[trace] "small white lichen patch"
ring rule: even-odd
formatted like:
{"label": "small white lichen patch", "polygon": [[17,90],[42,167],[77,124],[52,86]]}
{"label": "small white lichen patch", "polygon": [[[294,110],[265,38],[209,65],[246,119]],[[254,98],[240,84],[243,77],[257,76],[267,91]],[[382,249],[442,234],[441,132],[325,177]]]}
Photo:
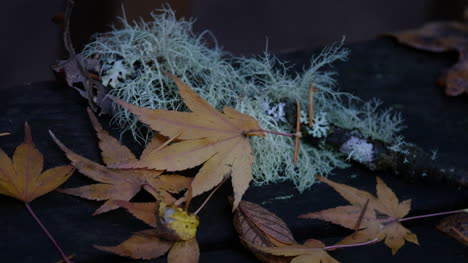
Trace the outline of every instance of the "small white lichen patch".
{"label": "small white lichen patch", "polygon": [[122,60],[120,60],[114,61],[113,59],[108,61],[108,63],[104,64],[106,67],[101,77],[101,80],[104,85],[109,85],[114,88],[115,88],[120,80],[118,79],[120,79],[124,80],[129,72],[129,70]]}
{"label": "small white lichen patch", "polygon": [[328,134],[329,128],[329,123],[327,119],[327,113],[325,112],[315,113],[314,115],[312,128],[311,129],[308,125],[309,124],[308,115],[305,111],[301,111],[301,123],[305,124],[306,126],[307,124],[306,129],[308,134],[311,135],[316,138],[320,138],[324,137]]}
{"label": "small white lichen patch", "polygon": [[280,121],[282,122],[286,122],[285,113],[285,109],[286,103],[279,103],[271,105],[269,104],[271,104],[268,99],[265,99],[265,101],[261,102],[261,104],[263,108],[265,113],[273,117],[274,120],[278,122]]}
{"label": "small white lichen patch", "polygon": [[354,136],[353,136],[348,140],[340,147],[340,151],[343,153],[348,155],[347,159],[351,159],[361,163],[365,163],[372,162],[373,158],[373,146],[372,144],[367,142],[367,140],[361,139]]}
{"label": "small white lichen patch", "polygon": [[408,143],[404,141],[404,137],[402,136],[396,136],[393,141],[393,142],[390,146],[386,147],[391,151],[405,155],[409,155],[409,152],[405,147]]}

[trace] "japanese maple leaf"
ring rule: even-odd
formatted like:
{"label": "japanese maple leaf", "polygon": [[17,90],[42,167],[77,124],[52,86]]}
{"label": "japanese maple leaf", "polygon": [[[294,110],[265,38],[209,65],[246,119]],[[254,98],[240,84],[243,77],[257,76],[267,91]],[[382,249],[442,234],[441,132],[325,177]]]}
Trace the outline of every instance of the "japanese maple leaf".
{"label": "japanese maple leaf", "polygon": [[29,125],[25,122],[25,133],[24,142],[16,148],[12,159],[10,159],[4,151],[0,149],[0,194],[12,197],[24,202],[25,206],[52,242],[62,256],[65,262],[70,262],[67,257],[32,209],[29,203],[37,198],[52,191],[62,184],[73,174],[74,170],[73,166],[69,165],[55,167],[42,172],[44,157],[34,145]]}
{"label": "japanese maple leaf", "polygon": [[193,91],[178,78],[170,74],[166,74],[176,82],[180,95],[191,112],[183,112],[144,108],[140,108],[115,98],[116,102],[133,113],[139,116],[139,120],[165,136],[174,137],[178,134],[177,139],[181,140],[159,151],[150,153],[139,160],[113,166],[120,168],[148,168],[160,170],[175,171],[183,170],[197,166],[204,163],[191,184],[193,197],[211,189],[220,183],[225,176],[231,175],[234,194],[234,210],[237,206],[252,179],[252,166],[254,159],[248,137],[256,135],[265,136],[256,120],[252,117],[241,113],[229,107],[225,106],[222,113],[219,112]]}
{"label": "japanese maple leaf", "polygon": [[451,96],[456,96],[464,93],[468,94],[468,23],[450,22],[439,22],[437,23],[430,23],[418,29],[399,32],[390,34],[397,38],[399,42],[412,47],[433,52],[438,52],[456,51],[459,56],[459,61],[440,77],[440,83],[444,86],[446,86],[445,93]]}
{"label": "japanese maple leaf", "polygon": [[[164,171],[147,169],[115,169],[107,167],[76,154],[64,145],[51,133],[52,137],[59,146],[65,153],[75,167],[83,174],[100,183],[75,188],[65,189],[61,189],[60,192],[92,200],[102,201],[106,201],[102,206],[95,211],[95,215],[107,212],[119,207],[111,200],[130,200],[143,188],[152,194],[156,199],[171,203],[175,201],[170,193],[177,193],[185,189],[190,185],[191,179],[183,176],[175,175],[161,175]],[[125,146],[121,144],[118,140],[111,136],[103,129],[90,109],[88,107],[88,114],[99,139],[99,146],[102,152],[102,159],[106,165],[114,164],[120,162],[137,160],[134,154]],[[163,139],[157,136],[155,136],[142,154],[143,157],[152,152],[157,150],[163,143]]]}
{"label": "japanese maple leaf", "polygon": [[41,196],[53,190],[65,182],[72,174],[74,170],[73,166],[69,165],[52,168],[42,172],[44,159],[42,154],[38,151],[33,142],[29,125],[25,122],[25,133],[24,142],[17,147],[12,159],[9,158],[4,151],[0,149],[0,194],[6,195],[22,201],[28,203]]}
{"label": "japanese maple leaf", "polygon": [[[362,216],[360,223],[361,230],[354,235],[348,236],[337,244],[342,245],[360,243],[371,240],[376,238],[380,241],[385,239],[385,244],[392,249],[392,254],[394,254],[404,245],[405,240],[419,245],[416,235],[401,225],[400,223],[410,210],[411,206],[411,200],[406,200],[400,203],[397,197],[389,187],[377,176],[377,198],[367,192],[342,184],[336,183],[324,178],[319,177],[320,180],[332,187],[344,198],[352,204],[351,206],[341,206],[317,212],[301,215],[300,218],[315,218],[338,224],[350,229],[354,229],[359,217]],[[362,210],[366,203],[368,203],[367,210],[361,215]]]}
{"label": "japanese maple leaf", "polygon": [[152,259],[157,258],[165,254],[169,251],[168,258],[168,263],[197,263],[199,258],[199,248],[198,243],[195,237],[199,221],[196,215],[187,212],[178,207],[161,202],[141,203],[133,203],[118,200],[114,201],[118,206],[126,208],[130,213],[147,224],[154,228],[135,233],[127,240],[116,246],[94,246],[98,249],[112,253],[136,259]]}

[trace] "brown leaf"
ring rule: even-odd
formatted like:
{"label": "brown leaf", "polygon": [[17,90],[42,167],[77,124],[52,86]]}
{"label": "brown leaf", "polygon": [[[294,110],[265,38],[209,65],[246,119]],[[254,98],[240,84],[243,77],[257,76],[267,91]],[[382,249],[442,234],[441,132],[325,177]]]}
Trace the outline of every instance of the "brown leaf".
{"label": "brown leaf", "polygon": [[175,242],[170,251],[168,255],[168,262],[171,263],[196,263],[198,262],[200,253],[198,243],[196,239],[190,239],[192,240]]}
{"label": "brown leaf", "polygon": [[159,208],[159,203],[155,202],[141,203],[136,203],[120,200],[114,200],[113,203],[114,203],[119,207],[125,208],[129,212],[134,216],[140,220],[151,226],[156,227],[157,225],[157,212]]}
{"label": "brown leaf", "polygon": [[127,240],[120,244],[116,246],[95,246],[96,248],[101,250],[119,255],[128,257],[136,259],[152,259],[157,258],[165,254],[172,246],[173,242],[161,239],[157,235],[155,230],[144,230],[133,235]]}
{"label": "brown leaf", "polygon": [[192,183],[193,196],[199,195],[211,189],[220,183],[225,176],[231,176],[234,190],[234,210],[237,206],[252,179],[251,167],[253,163],[253,157],[248,138],[250,136],[264,136],[256,120],[250,116],[241,113],[229,107],[224,107],[224,113],[219,112],[205,101],[178,78],[172,75],[168,74],[177,84],[181,96],[191,112],[183,112],[141,108],[135,106],[118,99],[114,98],[116,102],[133,113],[139,116],[139,120],[165,136],[172,137],[180,133],[177,139],[181,140],[159,151],[150,153],[138,161],[112,166],[120,168],[147,168],[172,171],[184,170],[204,163]]}
{"label": "brown leaf", "polygon": [[[161,177],[162,171],[147,169],[112,169],[94,162],[75,153],[69,149],[64,145],[51,133],[52,137],[57,144],[65,153],[75,167],[83,174],[100,183],[69,189],[61,189],[60,191],[64,193],[92,200],[102,201],[106,201],[94,214],[104,213],[114,209],[118,208],[117,204],[111,200],[123,200],[128,201],[132,198],[143,188],[153,195],[156,199],[171,203],[175,201],[170,193],[177,193],[188,187],[191,183],[191,179],[183,176],[175,175]],[[89,115],[100,141],[98,146],[101,148],[103,160],[107,163],[116,163],[126,160],[136,160],[136,157],[124,146],[117,140],[104,131],[91,110],[88,110]]]}
{"label": "brown leaf", "polygon": [[254,253],[257,258],[264,262],[282,263],[293,262],[317,262],[315,263],[325,262],[336,263],[337,261],[330,257],[325,250],[325,246],[321,241],[313,239],[309,239],[302,245],[297,243],[294,239],[287,225],[277,216],[259,205],[246,201],[241,201],[237,209],[234,213],[234,226],[239,235],[242,244]]}
{"label": "brown leaf", "polygon": [[320,247],[307,246],[307,245],[294,244],[286,246],[278,247],[255,247],[260,251],[267,254],[276,256],[289,257],[293,257],[290,262],[293,263],[338,263],[338,261],[331,257],[326,251],[324,245]]}
{"label": "brown leaf", "polygon": [[416,48],[436,52],[456,51],[459,55],[459,59],[456,65],[455,65],[440,77],[440,83],[446,87],[445,93],[450,96],[456,96],[464,93],[468,94],[468,23],[450,22],[439,22],[437,23],[431,23],[427,24],[420,29],[404,31],[390,34],[397,38],[400,43]]}
{"label": "brown leaf", "polygon": [[288,245],[297,243],[294,239],[291,232],[283,220],[264,208],[254,203],[246,201],[241,201],[237,209],[234,214],[234,226],[240,237],[255,246],[277,246]]}
{"label": "brown leaf", "polygon": [[338,245],[356,244],[372,240],[376,238],[380,241],[385,239],[385,244],[392,249],[392,254],[394,254],[403,246],[406,241],[418,244],[417,237],[407,229],[402,226],[399,221],[410,212],[411,200],[407,200],[400,203],[393,191],[377,176],[377,198],[367,192],[342,184],[336,183],[324,178],[318,178],[332,187],[353,205],[351,206],[343,206],[312,213],[301,215],[300,218],[315,218],[338,224],[353,230],[364,206],[368,201],[368,207],[364,214],[360,225],[362,229],[354,234],[347,237],[338,243]]}
{"label": "brown leaf", "polygon": [[466,246],[468,246],[468,213],[464,213],[456,214],[445,218],[436,226],[439,230],[445,233],[453,238],[457,240]]}
{"label": "brown leaf", "polygon": [[[86,59],[77,54],[72,44],[70,32],[70,22],[74,1],[67,1],[67,5],[64,16],[64,45],[69,54],[69,59],[58,61],[57,65],[51,65],[52,70],[58,73],[64,73],[68,85],[78,91],[81,96],[87,99],[90,107],[96,112],[100,107],[101,113],[109,114],[113,112],[113,107],[111,101],[107,97],[108,89],[99,81],[93,78],[92,74],[88,70],[94,69],[98,66],[97,61]],[[83,90],[74,85],[77,83],[82,84]]]}
{"label": "brown leaf", "polygon": [[163,255],[170,249],[168,257],[170,263],[177,263],[181,262],[194,263],[198,262],[199,254],[199,248],[195,236],[199,222],[197,216],[172,205],[163,202],[143,203],[132,203],[120,200],[111,201],[119,206],[127,209],[133,216],[156,228],[143,231],[136,234],[126,241],[114,247],[110,247],[96,246],[96,248],[119,255],[139,259],[151,259],[159,257]]}
{"label": "brown leaf", "polygon": [[24,143],[18,146],[13,156],[13,160],[8,157],[4,151],[0,149],[0,194],[6,195],[28,203],[41,196],[53,190],[65,182],[72,174],[74,170],[73,166],[69,165],[56,167],[43,171],[43,156],[35,146],[33,142],[29,125],[25,122],[25,134]]}

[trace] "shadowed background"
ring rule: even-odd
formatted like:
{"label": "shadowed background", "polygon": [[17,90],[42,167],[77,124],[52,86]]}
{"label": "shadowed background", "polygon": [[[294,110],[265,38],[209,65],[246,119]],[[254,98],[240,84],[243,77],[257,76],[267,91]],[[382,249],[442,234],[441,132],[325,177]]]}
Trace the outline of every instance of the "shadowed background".
{"label": "shadowed background", "polygon": [[[208,29],[214,33],[220,46],[236,55],[247,55],[258,54],[267,48],[274,53],[283,53],[303,49],[308,49],[329,44],[346,36],[346,43],[375,38],[382,33],[416,27],[433,20],[460,19],[468,0],[451,0],[375,1],[371,0],[351,1],[331,0],[327,1],[309,0],[286,1],[276,0],[245,0],[229,1],[207,0],[133,0],[126,3],[126,11],[128,19],[136,19],[141,16],[145,19],[149,19],[149,13],[167,2],[175,9],[179,17],[193,17],[197,19],[195,30],[199,32]],[[0,72],[0,88],[53,79],[54,77],[48,66],[66,55],[63,49],[61,29],[50,21],[56,13],[64,10],[65,0],[30,1],[25,0],[10,1],[0,9],[2,64]],[[121,15],[120,0],[76,0],[71,29],[73,41],[78,50],[88,41],[93,33],[108,31],[111,25],[117,23],[116,17]]]}

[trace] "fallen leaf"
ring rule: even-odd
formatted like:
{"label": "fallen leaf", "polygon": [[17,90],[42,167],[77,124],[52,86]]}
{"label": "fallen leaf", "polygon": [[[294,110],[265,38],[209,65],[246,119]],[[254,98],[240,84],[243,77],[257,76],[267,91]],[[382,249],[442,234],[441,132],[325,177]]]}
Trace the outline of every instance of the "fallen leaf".
{"label": "fallen leaf", "polygon": [[235,211],[233,220],[235,229],[238,233],[242,244],[252,251],[258,259],[264,262],[273,262],[277,263],[296,262],[325,263],[338,262],[328,255],[325,249],[325,245],[319,240],[309,239],[302,245],[296,242],[285,222],[273,213],[254,203],[246,201],[241,201],[238,207]]}
{"label": "fallen leaf", "polygon": [[[52,137],[57,144],[65,153],[74,166],[83,174],[100,183],[75,188],[65,189],[61,189],[60,192],[92,200],[102,201],[106,201],[102,206],[95,211],[95,215],[107,212],[119,207],[111,200],[130,200],[143,188],[150,193],[157,199],[169,203],[176,201],[170,193],[177,193],[187,188],[191,182],[191,178],[178,175],[162,175],[163,171],[147,169],[125,169],[125,170],[109,168],[81,156],[73,152],[64,145],[51,133]],[[133,153],[116,139],[108,134],[102,127],[97,120],[92,111],[88,108],[88,114],[99,139],[99,146],[102,152],[102,159],[108,165],[130,160],[137,160]],[[148,146],[148,150],[143,152],[143,156],[152,150],[156,149],[163,143],[159,137],[155,137]]]}
{"label": "fallen leaf", "polygon": [[245,240],[256,246],[280,246],[293,244],[297,243],[285,222],[274,214],[262,207],[254,203],[246,201],[241,201],[237,209],[234,214],[234,227],[241,237]]}
{"label": "fallen leaf", "polygon": [[116,102],[133,113],[139,116],[139,120],[165,136],[173,137],[177,134],[182,133],[176,138],[181,141],[174,143],[159,151],[150,153],[140,160],[112,166],[118,168],[147,168],[171,171],[176,171],[188,169],[204,163],[191,184],[193,197],[199,195],[211,189],[220,183],[225,176],[231,176],[234,193],[234,200],[233,211],[237,206],[252,179],[252,171],[251,167],[254,161],[248,136],[263,136],[264,134],[255,119],[226,106],[221,113],[211,106],[177,77],[167,74],[175,81],[179,89],[180,95],[191,112],[183,112],[143,108],[137,107],[114,97]]}
{"label": "fallen leaf", "polygon": [[[68,0],[64,16],[64,45],[69,54],[69,59],[58,61],[56,65],[51,65],[51,69],[56,72],[65,74],[66,81],[68,85],[78,91],[81,96],[88,100],[89,105],[96,113],[100,108],[100,113],[109,114],[113,112],[113,108],[111,100],[107,99],[108,88],[103,85],[100,81],[95,79],[89,70],[93,69],[97,71],[98,64],[96,60],[90,59],[86,59],[79,55],[77,55],[71,40],[70,29],[70,22],[74,1]],[[77,83],[81,85],[83,89],[76,86]]]}
{"label": "fallen leaf", "polygon": [[431,23],[427,24],[420,29],[404,31],[390,34],[398,39],[399,42],[412,47],[433,52],[439,52],[456,51],[459,56],[459,61],[440,77],[440,84],[446,87],[445,93],[450,96],[456,96],[464,93],[468,94],[468,23],[450,22],[439,22],[437,23]]}
{"label": "fallen leaf", "polygon": [[187,212],[176,206],[162,202],[142,203],[133,203],[121,200],[113,200],[120,207],[125,208],[134,216],[154,228],[138,232],[130,237],[129,239],[116,246],[94,246],[98,249],[112,253],[136,259],[152,259],[157,258],[165,254],[169,251],[168,260],[169,263],[194,263],[198,262],[199,256],[199,247],[195,237],[199,222],[197,216]]}
{"label": "fallen leaf", "polygon": [[25,135],[24,142],[17,147],[12,159],[9,158],[4,151],[0,149],[0,194],[6,195],[25,202],[29,203],[35,199],[53,190],[65,182],[72,174],[74,170],[73,166],[69,165],[55,167],[42,172],[44,159],[42,155],[35,146],[32,140],[31,131],[29,125],[25,122]]}
{"label": "fallen leaf", "polygon": [[436,227],[441,231],[445,233],[453,238],[457,240],[466,246],[468,246],[468,213],[465,212],[447,217],[440,222]]}
{"label": "fallen leaf", "polygon": [[23,201],[28,211],[46,234],[61,255],[65,262],[70,263],[66,255],[33,210],[29,203],[41,196],[46,194],[55,189],[62,184],[73,174],[74,170],[73,166],[69,165],[54,167],[43,172],[43,156],[35,146],[33,142],[30,128],[27,122],[25,124],[25,131],[24,142],[16,148],[12,159],[10,159],[4,151],[0,149],[0,194],[12,197],[21,201]]}
{"label": "fallen leaf", "polygon": [[[411,200],[406,200],[400,203],[398,199],[391,189],[377,176],[377,198],[367,192],[342,184],[336,183],[319,176],[320,180],[332,187],[344,198],[352,204],[351,206],[342,206],[299,216],[301,218],[319,219],[341,225],[342,226],[354,230],[357,221],[360,219],[360,224],[361,230],[354,234],[347,237],[336,244],[343,245],[360,243],[372,240],[376,238],[380,241],[385,239],[385,243],[392,251],[393,255],[404,245],[405,240],[419,245],[416,235],[401,225],[400,221],[409,213],[411,205]],[[367,208],[363,213],[363,209],[367,202]]]}
{"label": "fallen leaf", "polygon": [[[294,257],[288,262],[295,263],[338,263],[338,261],[333,258],[329,255],[325,249],[325,245],[321,242],[315,239],[311,244],[305,243],[304,245],[296,244],[286,246],[278,247],[255,247],[260,251],[267,254],[279,257],[279,256],[286,257]],[[317,243],[322,243],[318,246]]]}

